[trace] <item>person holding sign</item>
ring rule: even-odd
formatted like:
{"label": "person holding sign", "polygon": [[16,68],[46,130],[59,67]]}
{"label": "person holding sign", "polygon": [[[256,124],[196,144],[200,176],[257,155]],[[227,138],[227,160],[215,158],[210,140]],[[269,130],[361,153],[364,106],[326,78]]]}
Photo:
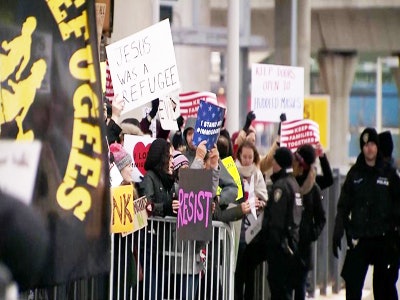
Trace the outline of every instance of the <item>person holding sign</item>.
{"label": "person holding sign", "polygon": [[[236,165],[240,174],[243,179],[245,195],[245,200],[249,208],[249,213],[243,216],[240,236],[239,249],[235,274],[235,296],[239,299],[253,299],[254,293],[254,280],[255,270],[258,264],[263,260],[258,237],[249,241],[245,238],[247,230],[255,230],[252,225],[261,222],[259,228],[261,229],[263,214],[260,213],[266,205],[268,200],[268,194],[264,178],[258,167],[260,159],[257,149],[253,143],[249,141],[244,141],[239,147],[237,151],[237,158]],[[257,213],[257,218],[251,214],[251,206]],[[255,197],[249,200],[249,195],[253,192]],[[253,191],[250,190],[252,177],[253,177]]]}
{"label": "person holding sign", "polygon": [[[222,190],[218,200],[220,204],[227,205],[235,201],[238,193],[238,188],[232,177],[226,169],[220,160],[219,161],[220,174],[219,181],[219,186]],[[184,131],[183,132],[183,138],[186,145],[186,149],[183,154],[188,158],[190,166],[195,159],[195,157],[197,146],[193,143],[194,130],[196,122],[196,118],[188,118],[186,122]]]}
{"label": "person holding sign", "polygon": [[[114,298],[117,298],[118,292],[122,299],[125,294],[128,298],[131,287],[135,287],[137,283],[136,281],[137,277],[136,275],[137,265],[134,257],[133,250],[134,248],[131,234],[124,237],[118,235],[119,240],[114,240],[114,257],[113,262],[117,262],[118,266],[114,266],[113,281],[115,283],[119,283],[119,288],[113,288]],[[124,149],[121,144],[115,143],[110,145],[111,160],[115,163],[123,179],[121,185],[132,185],[132,195],[130,195],[130,202],[137,198],[138,195],[132,178],[133,164],[132,158]],[[117,218],[118,214],[114,209],[115,205],[112,205],[112,218]],[[117,278],[126,278],[127,282],[126,289],[124,289],[124,284]],[[126,266],[124,265],[126,260]]]}
{"label": "person holding sign", "polygon": [[[173,297],[177,296],[181,299],[191,299],[192,295],[196,295],[198,291],[199,276],[204,266],[200,258],[200,253],[206,244],[204,241],[196,241],[195,242],[191,241],[186,241],[174,243],[178,254],[175,265],[176,265],[177,274],[172,274],[173,280],[171,280],[177,284],[177,294]],[[217,149],[215,146],[208,154],[205,145],[205,140],[199,144],[196,150],[196,158],[192,164],[190,169],[205,169],[212,170],[212,186],[213,196],[215,196],[218,184],[219,172],[220,172],[218,164],[219,158],[219,154]],[[179,200],[173,200],[172,204],[174,212],[179,216],[180,210],[185,209],[185,205],[182,205]],[[184,165],[179,157],[184,155],[181,154],[177,154],[176,159],[174,159],[175,167],[181,169],[186,168],[186,159]],[[179,191],[179,182],[177,182],[176,191]],[[172,237],[176,238],[176,232],[174,232]],[[212,214],[211,210],[207,213]],[[202,165],[199,161],[203,161]],[[182,269],[183,274],[180,273]]]}
{"label": "person holding sign", "polygon": [[[174,198],[173,157],[173,149],[168,141],[161,138],[157,138],[152,143],[149,149],[144,166],[146,173],[142,182],[139,183],[139,192],[140,196],[146,196],[151,206],[151,215],[158,217],[173,216],[172,206],[172,202]],[[161,266],[166,267],[169,263],[163,264],[163,255],[159,255],[163,252],[162,245],[169,245],[168,241],[163,240],[164,234],[168,238],[170,232],[164,232],[164,228],[160,228],[157,233],[148,226],[146,231],[147,239],[147,246],[141,244],[141,253],[145,253],[141,257],[141,263],[144,264],[144,255],[146,258],[146,270],[150,270],[145,275],[145,282],[144,287],[141,283],[139,290],[141,295],[140,298],[144,295],[144,299],[161,299],[162,293],[162,284],[164,277],[169,272]],[[141,241],[145,241],[144,232],[139,232],[142,234]],[[158,263],[158,272],[155,267]],[[150,288],[150,275],[152,285]],[[153,245],[152,249],[149,245]],[[155,286],[159,286],[156,290]]]}

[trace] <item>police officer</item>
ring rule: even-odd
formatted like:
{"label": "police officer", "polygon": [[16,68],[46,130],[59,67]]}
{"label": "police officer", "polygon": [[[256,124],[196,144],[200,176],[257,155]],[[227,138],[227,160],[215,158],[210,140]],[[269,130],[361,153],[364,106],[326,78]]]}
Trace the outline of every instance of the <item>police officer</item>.
{"label": "police officer", "polygon": [[288,148],[282,147],[276,150],[272,164],[273,174],[271,175],[272,185],[263,225],[266,233],[266,243],[267,259],[269,267],[268,277],[271,293],[271,300],[282,299],[292,299],[294,284],[292,274],[293,267],[297,265],[298,261],[299,226],[302,214],[302,202],[299,185],[293,175],[292,162],[292,153]]}
{"label": "police officer", "polygon": [[369,265],[374,265],[373,282],[374,299],[379,300],[387,300],[398,299],[395,282],[387,280],[390,274],[394,274],[392,268],[398,268],[393,241],[393,218],[392,211],[394,202],[399,200],[398,186],[400,186],[399,179],[394,169],[385,164],[378,150],[379,144],[378,134],[374,128],[365,128],[360,137],[360,145],[361,151],[355,163],[349,171],[342,187],[338,203],[333,236],[333,254],[338,258],[338,249],[341,249],[341,240],[345,231],[348,247],[341,275],[346,283],[346,299],[361,299],[364,282]]}

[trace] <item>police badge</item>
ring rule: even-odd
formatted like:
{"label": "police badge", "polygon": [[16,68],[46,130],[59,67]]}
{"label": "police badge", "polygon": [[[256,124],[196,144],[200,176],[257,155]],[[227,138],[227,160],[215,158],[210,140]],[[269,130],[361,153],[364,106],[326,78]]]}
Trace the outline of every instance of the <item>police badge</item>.
{"label": "police badge", "polygon": [[279,188],[277,188],[274,192],[274,201],[277,202],[279,201],[282,195],[282,190]]}

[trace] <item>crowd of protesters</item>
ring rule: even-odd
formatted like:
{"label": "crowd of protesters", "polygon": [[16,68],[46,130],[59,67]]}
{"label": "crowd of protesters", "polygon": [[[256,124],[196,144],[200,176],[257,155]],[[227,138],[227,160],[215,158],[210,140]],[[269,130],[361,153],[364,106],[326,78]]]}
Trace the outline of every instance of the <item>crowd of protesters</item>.
{"label": "crowd of protesters", "polygon": [[[256,116],[251,110],[247,115],[244,127],[231,135],[223,125],[216,144],[211,151],[207,151],[204,140],[196,147],[193,142],[195,119],[178,117],[178,132],[164,131],[157,120],[155,139],[150,148],[145,164],[146,174],[141,183],[136,183],[139,196],[147,196],[149,215],[175,216],[181,207],[176,192],[179,181],[179,168],[205,168],[213,170],[213,199],[212,212],[213,220],[221,221],[231,225],[239,224],[240,229],[236,238],[239,246],[235,264],[235,299],[254,299],[255,268],[265,260],[268,264],[268,282],[271,299],[306,299],[307,278],[312,266],[312,243],[317,241],[326,223],[322,191],[333,184],[332,170],[320,143],[301,145],[295,152],[280,146],[280,122],[276,137],[265,156],[260,156],[256,144],[256,132],[252,124]],[[340,196],[333,238],[333,253],[337,258],[342,236],[346,233],[348,249],[342,275],[346,283],[347,299],[361,299],[361,293],[368,265],[374,265],[374,294],[377,299],[397,299],[396,283],[398,277],[400,245],[399,228],[399,215],[400,183],[392,158],[393,142],[389,131],[378,135],[374,128],[367,128],[360,136],[361,154],[348,174]],[[121,112],[123,103],[117,99],[112,102],[107,121],[107,136],[111,152],[116,148],[112,143],[123,143],[123,134],[151,134],[150,123],[157,115],[158,99],[152,101],[151,111],[141,120],[118,120],[114,117]],[[211,287],[207,290],[193,291],[204,278],[199,276],[203,263],[190,261],[192,268],[184,275],[189,277],[183,282],[190,283],[190,295],[197,295],[208,298],[211,291],[218,291],[218,282],[202,283]],[[240,176],[241,184],[237,185],[221,160],[232,156]],[[187,253],[193,253],[192,257],[200,257],[204,243],[198,242],[195,247],[184,249]],[[238,200],[238,185],[242,190],[242,197]],[[317,157],[320,165],[320,173],[316,172]],[[283,112],[281,122],[287,119]],[[149,255],[155,261],[161,258]],[[156,295],[152,293],[151,299],[156,299]],[[122,174],[122,165],[117,163]],[[131,124],[128,131],[126,123]],[[181,286],[184,291],[189,287]]]}

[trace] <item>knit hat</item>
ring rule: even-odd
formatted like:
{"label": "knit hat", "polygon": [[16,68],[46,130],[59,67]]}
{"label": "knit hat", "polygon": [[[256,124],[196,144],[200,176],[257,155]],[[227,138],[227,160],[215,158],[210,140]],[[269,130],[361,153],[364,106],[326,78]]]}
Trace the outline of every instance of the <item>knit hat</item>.
{"label": "knit hat", "polygon": [[277,163],[281,168],[286,169],[291,167],[293,158],[291,150],[285,147],[280,147],[275,151],[274,158]]}
{"label": "knit hat", "polygon": [[148,152],[144,166],[144,167],[146,171],[152,169],[154,169],[162,160],[163,155],[166,155],[166,153],[169,153],[169,149],[170,145],[169,144],[166,140],[161,138],[156,138],[151,144]]}
{"label": "knit hat", "polygon": [[311,144],[303,144],[303,145],[299,147],[295,153],[295,157],[302,167],[307,169],[315,162],[316,158],[316,152],[314,148]]}
{"label": "knit hat", "polygon": [[128,165],[133,163],[132,158],[126,151],[122,146],[123,145],[116,143],[114,143],[110,145],[110,150],[113,155],[114,159],[114,161],[120,172],[124,167],[126,167]]}
{"label": "knit hat", "polygon": [[369,142],[374,142],[379,148],[379,137],[376,130],[374,128],[368,127],[364,129],[360,136],[360,149],[362,150],[364,145],[368,143]]}
{"label": "knit hat", "polygon": [[173,156],[174,172],[183,166],[189,166],[189,162],[186,156],[184,155],[179,151],[175,151],[173,152]]}
{"label": "knit hat", "polygon": [[386,131],[379,133],[378,137],[379,137],[380,150],[383,156],[386,157],[391,157],[392,155],[394,144],[393,146],[393,141],[392,136],[390,131]]}

